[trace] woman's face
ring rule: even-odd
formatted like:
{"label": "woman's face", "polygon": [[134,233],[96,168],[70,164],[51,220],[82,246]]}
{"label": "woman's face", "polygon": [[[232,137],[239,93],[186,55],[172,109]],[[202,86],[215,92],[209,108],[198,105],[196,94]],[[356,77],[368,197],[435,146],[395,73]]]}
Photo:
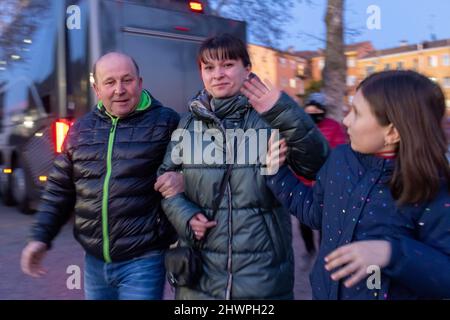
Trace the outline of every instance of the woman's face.
{"label": "woman's face", "polygon": [[376,117],[372,111],[369,104],[359,89],[354,97],[350,111],[343,120],[343,124],[347,127],[347,131],[351,142],[352,149],[359,152],[367,154],[372,154],[380,152],[390,151],[394,149],[392,145],[385,146],[386,138],[390,130],[390,125],[384,126],[380,125]]}
{"label": "woman's face", "polygon": [[244,82],[247,78],[250,72],[250,66],[245,67],[241,59],[236,60],[226,59],[224,60],[210,60],[206,63],[201,62],[201,74],[204,85],[207,91],[215,98],[225,98],[234,96],[238,94]]}

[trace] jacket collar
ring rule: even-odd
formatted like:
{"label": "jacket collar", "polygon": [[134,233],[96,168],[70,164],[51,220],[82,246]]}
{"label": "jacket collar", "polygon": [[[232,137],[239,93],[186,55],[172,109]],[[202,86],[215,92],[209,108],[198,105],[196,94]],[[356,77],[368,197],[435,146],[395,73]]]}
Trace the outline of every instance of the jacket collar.
{"label": "jacket collar", "polygon": [[[144,111],[150,108],[152,104],[152,98],[150,94],[146,90],[142,90],[139,103],[137,105],[134,111],[133,111],[124,118],[126,118],[136,113],[137,112]],[[110,117],[116,118],[108,112],[103,104],[102,100],[99,100],[97,104],[97,108],[100,112],[104,113]]]}
{"label": "jacket collar", "polygon": [[[148,110],[152,107],[153,108],[160,106],[160,102],[155,99],[154,99],[148,91],[144,89],[143,91],[142,89],[140,100],[136,107],[134,111],[133,110],[130,114],[120,119],[125,119],[133,117],[136,115]],[[101,100],[99,100],[96,107],[97,107],[96,110],[99,115],[108,117],[109,118],[114,118],[116,117],[108,113]]]}
{"label": "jacket collar", "polygon": [[189,109],[195,118],[207,122],[212,122],[219,124],[225,118],[240,118],[246,112],[249,107],[247,98],[241,95],[236,96],[224,99],[216,99],[211,97],[206,90],[202,89],[189,103]]}
{"label": "jacket collar", "polygon": [[383,182],[388,182],[392,175],[395,168],[396,158],[388,159],[380,157],[375,155],[369,154],[364,154],[354,151],[359,161],[365,170],[369,170],[382,171],[381,175]]}

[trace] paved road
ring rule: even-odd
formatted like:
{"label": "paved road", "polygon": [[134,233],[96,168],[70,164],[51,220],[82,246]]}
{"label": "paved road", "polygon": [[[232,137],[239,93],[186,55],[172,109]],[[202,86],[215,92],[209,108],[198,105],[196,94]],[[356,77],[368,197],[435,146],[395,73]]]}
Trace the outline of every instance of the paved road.
{"label": "paved road", "polygon": [[[83,267],[83,251],[73,237],[71,223],[65,226],[54,242],[52,249],[45,258],[44,265],[49,272],[42,278],[36,279],[26,276],[21,272],[19,264],[21,251],[26,242],[29,229],[34,216],[27,216],[19,213],[15,208],[0,206],[0,300],[32,299],[39,300],[83,299],[83,289],[68,289],[66,283],[74,271],[67,273],[67,267],[72,266],[79,266],[82,273]],[[293,240],[296,266],[295,279],[295,300],[310,299],[311,295],[308,276],[313,261],[311,257],[306,254],[298,233],[297,221],[293,221],[294,242]],[[165,299],[173,299],[173,292],[167,284],[165,294]]]}

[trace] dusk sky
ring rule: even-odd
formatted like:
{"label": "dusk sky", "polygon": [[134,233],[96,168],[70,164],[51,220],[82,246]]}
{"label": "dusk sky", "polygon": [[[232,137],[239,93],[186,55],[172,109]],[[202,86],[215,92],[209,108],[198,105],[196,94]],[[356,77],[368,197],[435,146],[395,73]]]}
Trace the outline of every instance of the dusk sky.
{"label": "dusk sky", "polygon": [[[406,40],[411,44],[431,39],[431,33],[435,35],[436,39],[450,38],[450,0],[346,0],[345,17],[347,26],[360,32],[358,36],[346,39],[346,43],[351,43],[370,40],[376,49],[382,49],[398,46],[401,40]],[[307,4],[304,0],[302,4],[298,5],[292,12],[294,19],[285,27],[286,33],[285,39],[280,42],[280,49],[286,49],[289,45],[298,50],[315,50],[324,46],[323,42],[317,38],[325,39],[325,28],[324,17],[327,0],[310,0],[311,4]],[[366,24],[370,14],[366,13],[367,8],[373,4],[380,9],[380,29],[369,30]]]}

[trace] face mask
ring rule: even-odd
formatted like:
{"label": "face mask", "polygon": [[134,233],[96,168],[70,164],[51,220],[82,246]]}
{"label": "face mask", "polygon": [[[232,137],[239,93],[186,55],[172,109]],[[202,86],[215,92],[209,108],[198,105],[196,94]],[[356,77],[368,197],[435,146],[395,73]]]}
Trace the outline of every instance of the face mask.
{"label": "face mask", "polygon": [[318,124],[319,123],[324,119],[325,115],[324,113],[311,113],[313,114],[309,114],[313,120],[315,124]]}

